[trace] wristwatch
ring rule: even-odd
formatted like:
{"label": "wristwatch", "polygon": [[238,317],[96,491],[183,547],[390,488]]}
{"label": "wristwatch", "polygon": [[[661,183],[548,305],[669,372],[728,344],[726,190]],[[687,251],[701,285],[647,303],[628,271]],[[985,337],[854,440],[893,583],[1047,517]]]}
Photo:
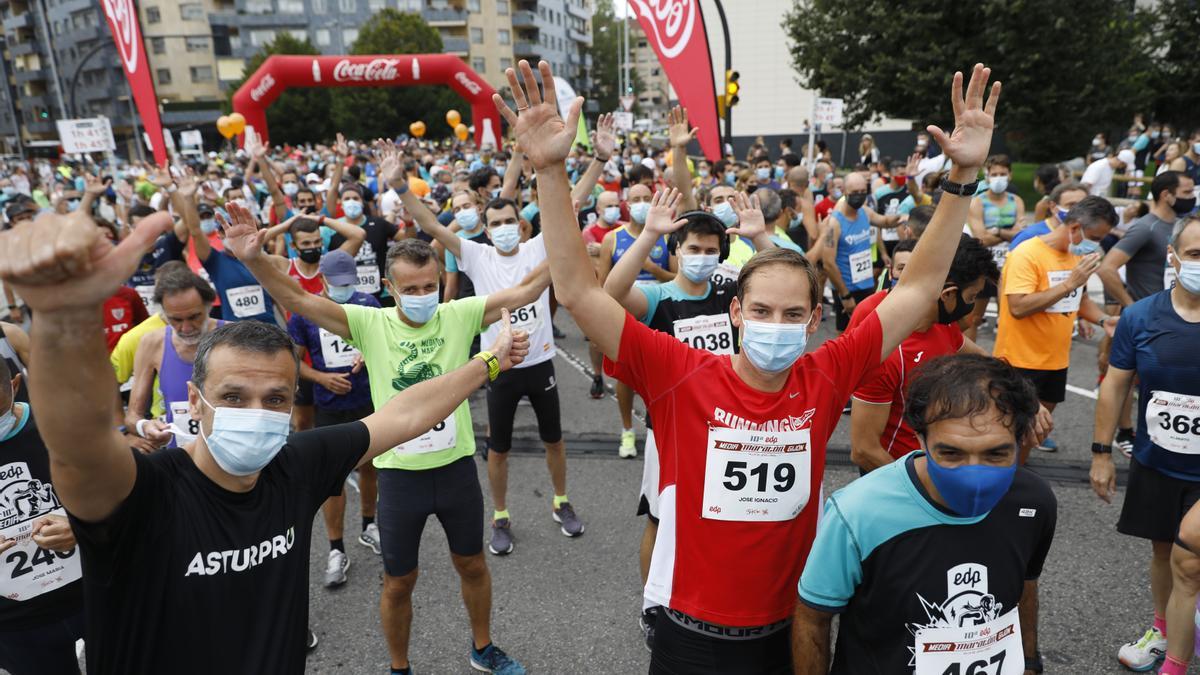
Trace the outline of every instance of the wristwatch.
{"label": "wristwatch", "polygon": [[943,192],[960,196],[965,196],[969,197],[974,196],[978,188],[979,180],[966,184],[955,183],[949,180],[948,177],[943,177],[940,187]]}
{"label": "wristwatch", "polygon": [[841,300],[849,300],[853,298],[853,294],[848,293],[847,294],[839,296]]}
{"label": "wristwatch", "polygon": [[489,351],[481,351],[471,358],[480,360],[487,365],[488,371],[489,381],[495,381],[500,373],[500,366],[498,360],[494,354]]}
{"label": "wristwatch", "polygon": [[1102,444],[1094,441],[1091,447],[1092,455],[1107,454],[1112,455],[1113,449],[1111,445]]}
{"label": "wristwatch", "polygon": [[1025,670],[1040,674],[1044,672],[1044,666],[1040,652],[1036,652],[1034,657],[1030,658],[1029,657],[1025,658]]}
{"label": "wristwatch", "polygon": [[397,195],[402,195],[409,191],[409,187],[406,179],[403,179],[399,185],[393,185],[392,188],[396,191]]}

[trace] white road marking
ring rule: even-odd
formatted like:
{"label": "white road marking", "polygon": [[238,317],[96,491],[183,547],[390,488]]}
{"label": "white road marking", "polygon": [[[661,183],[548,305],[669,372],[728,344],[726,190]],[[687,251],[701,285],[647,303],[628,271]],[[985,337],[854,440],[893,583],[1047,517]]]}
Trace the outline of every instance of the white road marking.
{"label": "white road marking", "polygon": [[1066,386],[1066,390],[1089,399],[1095,400],[1099,397],[1095,391],[1082,388],[1067,384]]}
{"label": "white road marking", "polygon": [[[556,348],[556,355],[562,358],[562,360],[588,380],[591,381],[592,377],[590,365],[583,362],[560,345]],[[616,402],[615,388],[606,380],[605,387],[609,393],[609,397]],[[633,417],[644,425],[645,421],[644,416],[638,413],[636,406],[633,411]]]}

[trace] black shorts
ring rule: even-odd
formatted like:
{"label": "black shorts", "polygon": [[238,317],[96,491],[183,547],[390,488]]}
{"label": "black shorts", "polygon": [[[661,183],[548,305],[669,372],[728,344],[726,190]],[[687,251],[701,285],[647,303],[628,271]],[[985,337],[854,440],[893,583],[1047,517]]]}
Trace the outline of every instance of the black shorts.
{"label": "black shorts", "polygon": [[[849,323],[852,313],[846,313],[843,308],[840,298],[836,298],[834,303],[834,307],[836,323],[836,327],[839,332],[845,330]],[[875,293],[873,285],[871,288],[855,291],[851,291],[850,295],[854,298],[856,305]]]}
{"label": "black shorts", "polygon": [[461,556],[474,556],[482,553],[484,522],[483,498],[473,457],[463,457],[445,466],[426,470],[378,469],[378,503],[376,521],[379,528],[385,573],[394,577],[404,576],[417,568],[419,548],[425,523],[430,515],[435,515],[441,523],[452,553]]}
{"label": "black shorts", "polygon": [[1053,403],[1062,403],[1065,399],[1067,376],[1068,369],[1054,370],[1042,370],[1014,368],[1021,374],[1031,381],[1036,388],[1039,401]]}
{"label": "black shorts", "polygon": [[314,405],[314,390],[313,392],[314,382],[300,378],[297,390],[294,405],[299,406],[310,406]]}
{"label": "black shorts", "polygon": [[1169,476],[1149,467],[1140,464],[1135,458],[1131,458],[1127,486],[1117,529],[1120,533],[1153,541],[1168,542],[1176,541],[1180,523],[1190,508],[1200,500],[1200,481],[1192,482]]}
{"label": "black shorts", "polygon": [[791,631],[786,625],[764,637],[748,639],[727,639],[705,635],[681,626],[664,608],[660,608],[657,620],[649,670],[650,675],[791,675],[792,667],[789,638]]}
{"label": "black shorts", "polygon": [[487,386],[487,403],[490,431],[490,450],[500,453],[506,453],[511,449],[514,420],[518,404],[522,397],[528,397],[536,415],[540,439],[545,443],[556,443],[562,440],[561,415],[555,372],[552,360],[548,360],[526,368],[515,368],[503,373]]}

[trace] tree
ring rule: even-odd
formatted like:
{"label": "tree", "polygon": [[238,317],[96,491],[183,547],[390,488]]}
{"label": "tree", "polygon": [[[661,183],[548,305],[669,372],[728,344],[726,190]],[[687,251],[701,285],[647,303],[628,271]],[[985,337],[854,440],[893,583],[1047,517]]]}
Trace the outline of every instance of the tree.
{"label": "tree", "polygon": [[1181,131],[1200,127],[1200,92],[1194,85],[1200,77],[1200,61],[1196,57],[1195,41],[1200,27],[1200,4],[1195,0],[1161,0],[1155,9],[1156,23],[1154,31],[1156,72],[1154,85],[1155,97],[1153,108],[1155,120],[1172,123]]}
{"label": "tree", "polygon": [[[268,108],[266,112],[271,142],[275,144],[311,142],[332,138],[334,131],[329,113],[331,102],[330,90],[322,88],[287,89]],[[241,80],[229,85],[225,107],[226,112],[232,110],[232,97],[242,83],[254,73],[271,54],[320,55],[320,51],[307,39],[299,40],[289,33],[280,32],[245,64]]]}
{"label": "tree", "polygon": [[[407,133],[410,123],[419,120],[424,121],[431,137],[450,136],[453,130],[445,125],[444,114],[449,109],[459,110],[465,124],[470,125],[470,106],[450,88],[443,86],[417,86],[413,87],[376,87],[344,88],[336,91],[333,98],[333,119],[337,129],[350,138],[367,139],[396,136]],[[418,15],[389,8],[376,13],[362,28],[350,51],[354,55],[442,53],[441,35]]]}
{"label": "tree", "polygon": [[914,119],[922,127],[930,122],[945,127],[954,121],[946,93],[953,70],[967,71],[976,62],[984,62],[1004,85],[998,123],[1012,155],[1031,161],[1056,160],[1079,155],[1096,131],[1127,124],[1132,112],[1145,104],[1153,75],[1148,46],[1150,16],[1134,7],[1134,0],[1079,0],[1071,3],[1034,0],[980,0],[970,3],[948,3],[941,0],[909,0],[901,4],[883,0],[861,0],[852,4],[833,0],[798,0],[784,23],[792,42],[790,48],[799,81],[824,95],[845,98],[848,127],[858,127],[879,116]]}
{"label": "tree", "polygon": [[[619,99],[623,92],[619,92],[621,53],[619,35],[623,31],[622,20],[616,17],[613,10],[612,0],[598,0],[592,20],[593,30],[593,45],[591,51],[593,58],[592,78],[594,85],[587,98],[597,100],[599,113],[609,112],[621,109]],[[642,90],[642,83],[635,68],[630,64],[631,85],[635,94]]]}

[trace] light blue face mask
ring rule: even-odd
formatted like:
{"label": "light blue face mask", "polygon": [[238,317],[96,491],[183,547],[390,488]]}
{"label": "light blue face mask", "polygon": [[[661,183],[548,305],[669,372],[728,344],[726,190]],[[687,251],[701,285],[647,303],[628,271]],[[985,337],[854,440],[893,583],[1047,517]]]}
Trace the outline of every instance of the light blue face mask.
{"label": "light blue face mask", "polygon": [[212,218],[201,219],[200,224],[202,230],[206,235],[210,235],[218,229],[218,224],[216,220]]}
{"label": "light blue face mask", "polygon": [[7,440],[12,433],[18,421],[16,417],[14,403],[7,412],[0,416],[0,441]]}
{"label": "light blue face mask", "polygon": [[504,178],[506,170],[506,166],[502,165],[496,165],[495,169],[500,178]]}
{"label": "light blue face mask", "polygon": [[502,252],[507,253],[512,251],[517,248],[520,242],[520,233],[518,224],[503,224],[490,229],[489,234],[495,247]]}
{"label": "light blue face mask", "polygon": [[802,224],[803,218],[801,214],[797,214],[789,220],[789,224],[788,229],[791,230],[798,228]]}
{"label": "light blue face mask", "polygon": [[760,181],[765,181],[771,178],[771,168],[757,168],[756,171],[756,178]]}
{"label": "light blue face mask", "polygon": [[646,221],[650,207],[649,202],[638,202],[636,203],[630,204],[629,208],[632,220],[639,224],[644,224]]}
{"label": "light blue face mask", "polygon": [[803,353],[807,344],[809,324],[787,324],[755,321],[743,319],[742,351],[757,369],[766,373],[774,374],[789,369]]}
{"label": "light blue face mask", "polygon": [[729,202],[723,202],[716,205],[713,209],[712,213],[727,227],[732,227],[738,223],[738,217],[732,206]]}
{"label": "light blue face mask", "polygon": [[346,216],[351,219],[356,219],[362,215],[363,211],[363,206],[362,202],[351,200],[349,201],[343,201],[342,206],[343,211]]}
{"label": "light blue face mask", "polygon": [[527,221],[531,221],[539,214],[539,208],[537,202],[529,202],[521,211],[521,217]]}
{"label": "light blue face mask", "polygon": [[1078,256],[1085,256],[1102,250],[1100,243],[1086,238],[1084,238],[1080,243],[1071,245],[1070,250],[1071,253]]}
{"label": "light blue face mask", "polygon": [[1200,295],[1200,262],[1192,261],[1184,261],[1180,260],[1180,268],[1176,273],[1179,282],[1185,290],[1195,295]]}
{"label": "light blue face mask", "polygon": [[603,212],[603,220],[610,225],[614,224],[619,220],[620,214],[620,208],[617,206],[611,206],[605,208]]}
{"label": "light blue face mask", "polygon": [[685,276],[694,283],[702,283],[710,278],[719,265],[719,255],[681,255],[680,269]]}
{"label": "light blue face mask", "polygon": [[352,285],[341,286],[329,285],[327,288],[327,293],[330,299],[342,305],[351,299],[355,291],[355,287]]}
{"label": "light blue face mask", "polygon": [[490,191],[490,196],[492,200],[500,198],[501,188],[495,188]]}
{"label": "light blue face mask", "polygon": [[477,230],[480,222],[478,211],[473,207],[469,207],[461,210],[455,214],[455,219],[463,230],[469,232],[473,232]]}
{"label": "light blue face mask", "polygon": [[420,295],[400,295],[401,309],[405,316],[411,321],[417,324],[425,324],[433,318],[438,307],[439,295],[436,291],[430,294]]}
{"label": "light blue face mask", "polygon": [[208,447],[211,455],[221,469],[232,475],[245,476],[261,471],[276,455],[285,443],[290,432],[291,413],[276,412],[257,408],[214,407],[201,395],[200,400],[214,411],[211,433],[206,435],[201,425],[200,434]]}

